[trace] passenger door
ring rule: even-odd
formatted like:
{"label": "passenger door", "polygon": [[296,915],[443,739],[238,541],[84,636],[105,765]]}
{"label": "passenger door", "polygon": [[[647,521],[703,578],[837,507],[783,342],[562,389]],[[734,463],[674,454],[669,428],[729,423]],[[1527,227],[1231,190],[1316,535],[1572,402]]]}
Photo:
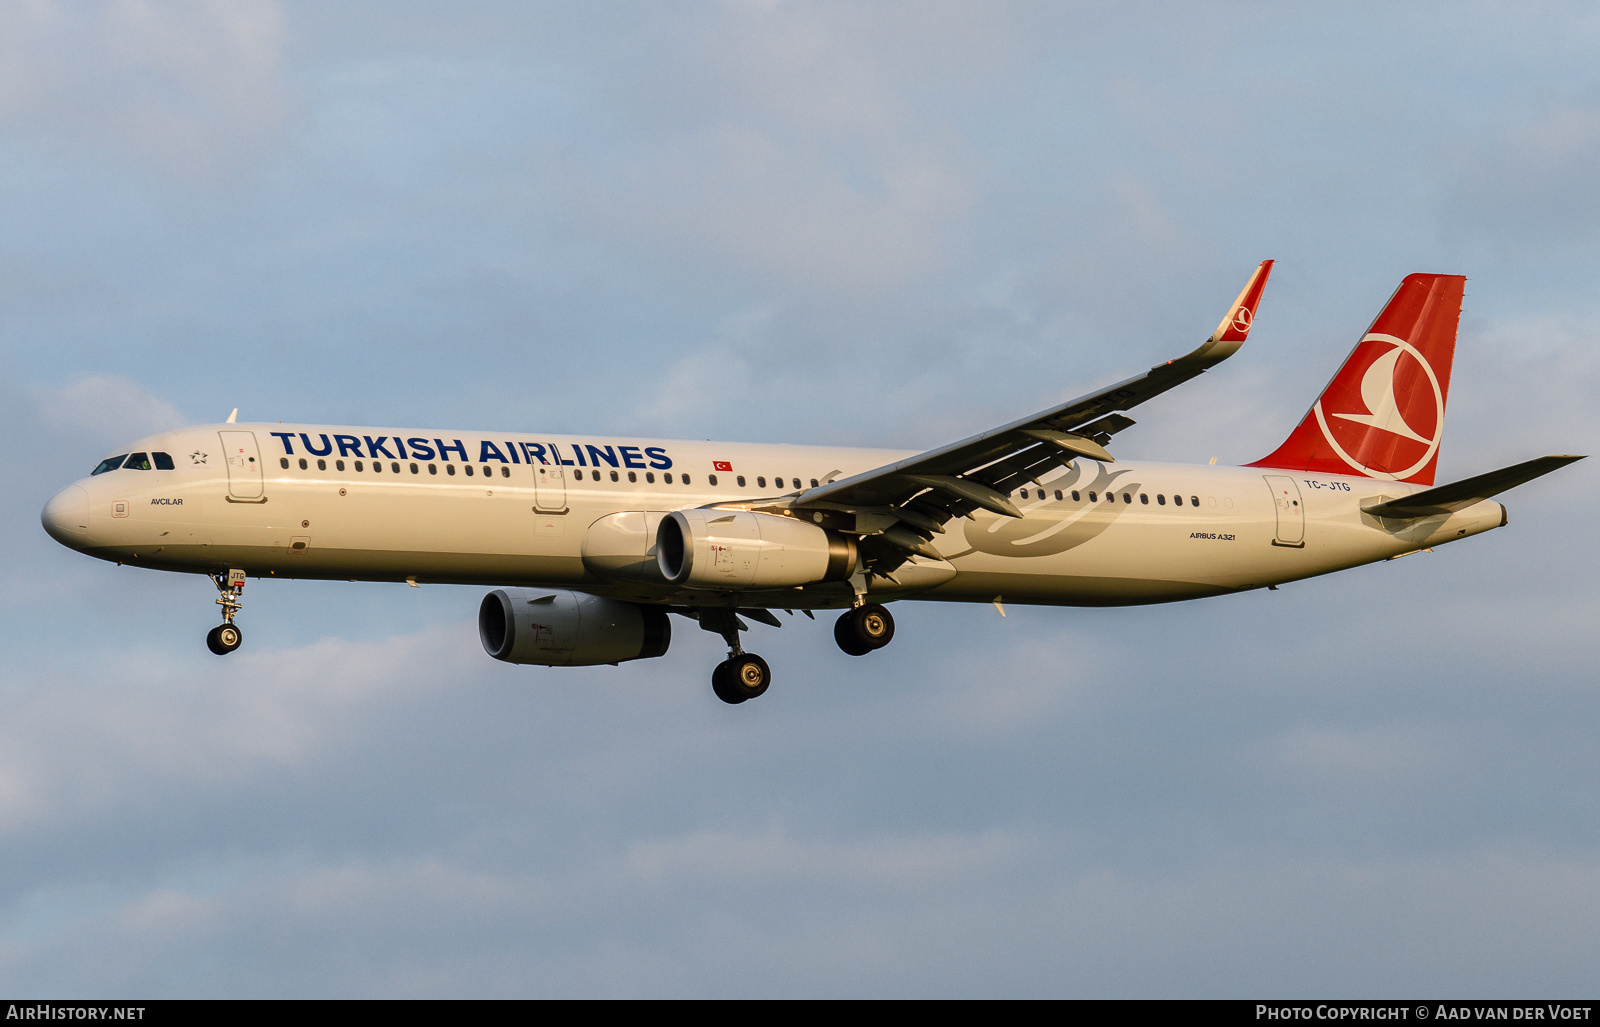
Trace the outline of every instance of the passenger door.
{"label": "passenger door", "polygon": [[1300,548],[1304,546],[1304,510],[1297,484],[1293,478],[1282,475],[1264,475],[1265,480],[1272,493],[1276,510],[1276,534],[1272,545]]}
{"label": "passenger door", "polygon": [[264,502],[263,471],[255,435],[250,431],[219,431],[226,463],[229,482],[229,499],[250,502]]}

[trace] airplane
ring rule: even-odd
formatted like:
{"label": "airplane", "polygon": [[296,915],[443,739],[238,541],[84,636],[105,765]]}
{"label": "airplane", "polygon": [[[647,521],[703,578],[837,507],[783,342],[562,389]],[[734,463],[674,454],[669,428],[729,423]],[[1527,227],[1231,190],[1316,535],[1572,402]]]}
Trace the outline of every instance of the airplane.
{"label": "airplane", "polygon": [[1239,467],[1117,461],[1106,447],[1134,421],[1125,412],[1214,367],[1247,341],[1274,262],[1261,262],[1211,335],[1196,349],[1135,377],[925,453],[830,447],[312,425],[226,422],[155,434],[124,446],[49,500],[40,515],[46,532],[71,549],[119,564],[209,575],[224,619],[206,638],[219,656],[239,648],[243,588],[248,577],[471,584],[491,587],[478,609],[479,639],[491,657],[514,664],[585,666],[661,657],[672,642],[670,614],[689,618],[726,641],[729,655],[712,672],[713,692],[730,705],[763,695],[773,678],[769,665],[739,642],[750,621],[781,626],[775,612],[841,610],[832,633],[843,652],[863,657],[889,644],[896,628],[887,603],[909,599],[1002,604],[1114,606],[1187,600],[1263,588],[1417,552],[1506,525],[1507,509],[1491,497],[1583,457],[1553,454],[1443,485],[1434,485],[1465,277],[1436,274],[1407,275],[1294,431],[1269,456]]}

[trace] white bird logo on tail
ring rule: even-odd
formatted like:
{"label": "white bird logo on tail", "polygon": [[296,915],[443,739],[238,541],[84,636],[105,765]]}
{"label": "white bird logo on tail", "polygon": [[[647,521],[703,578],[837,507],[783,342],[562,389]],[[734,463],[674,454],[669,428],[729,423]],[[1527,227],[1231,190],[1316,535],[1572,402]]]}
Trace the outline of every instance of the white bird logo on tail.
{"label": "white bird logo on tail", "polygon": [[[1390,433],[1422,444],[1426,448],[1411,466],[1398,470],[1385,470],[1363,463],[1342,445],[1330,425],[1321,398],[1314,404],[1313,410],[1324,437],[1340,458],[1353,468],[1371,477],[1393,480],[1405,480],[1423,468],[1437,453],[1443,429],[1444,395],[1436,374],[1424,355],[1407,341],[1390,335],[1371,333],[1361,341],[1387,343],[1391,348],[1374,360],[1363,374],[1360,393],[1366,413],[1333,413],[1331,417]],[[1432,438],[1416,431],[1401,412],[1395,392],[1394,377],[1401,354],[1410,355],[1421,367],[1431,388],[1434,410]],[[1426,401],[1413,394],[1408,403],[1413,406]]]}
{"label": "white bird logo on tail", "polygon": [[1429,446],[1434,440],[1417,433],[1405,420],[1399,409],[1394,389],[1394,371],[1403,350],[1396,346],[1373,362],[1363,376],[1360,389],[1362,400],[1370,413],[1334,413],[1334,417],[1354,422],[1411,439]]}

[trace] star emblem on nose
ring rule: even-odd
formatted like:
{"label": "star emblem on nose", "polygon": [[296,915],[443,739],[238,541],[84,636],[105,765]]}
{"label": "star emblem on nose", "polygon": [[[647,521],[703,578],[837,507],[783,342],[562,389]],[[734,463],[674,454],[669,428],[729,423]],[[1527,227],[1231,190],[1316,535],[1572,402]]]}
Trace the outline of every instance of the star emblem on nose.
{"label": "star emblem on nose", "polygon": [[207,454],[197,450],[191,454],[191,460],[194,465],[204,465],[206,462]]}

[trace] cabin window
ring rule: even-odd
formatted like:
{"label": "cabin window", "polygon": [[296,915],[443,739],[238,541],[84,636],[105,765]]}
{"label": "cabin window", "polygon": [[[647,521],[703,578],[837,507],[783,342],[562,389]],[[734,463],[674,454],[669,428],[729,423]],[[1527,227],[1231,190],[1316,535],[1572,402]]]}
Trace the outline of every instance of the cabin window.
{"label": "cabin window", "polygon": [[358,472],[364,470],[364,466],[362,460],[355,460],[354,463],[354,470]]}
{"label": "cabin window", "polygon": [[298,459],[298,465],[299,469],[304,470],[308,469],[308,465],[306,459],[302,457]]}
{"label": "cabin window", "polygon": [[401,467],[398,461],[393,461],[395,462],[391,462],[391,472],[397,474],[401,472]]}
{"label": "cabin window", "polygon": [[1140,496],[1140,500],[1141,504],[1145,505],[1149,505],[1149,495],[1141,493]]}
{"label": "cabin window", "polygon": [[[501,474],[503,478],[510,478],[510,471],[508,466],[501,466]],[[598,472],[595,472],[596,476],[596,480],[598,480]]]}
{"label": "cabin window", "polygon": [[690,476],[687,474],[683,474],[681,477],[681,483],[685,485],[690,485]]}
{"label": "cabin window", "polygon": [[156,452],[152,454],[156,469],[165,470],[172,470],[176,468],[172,458],[169,454],[162,452]]}
{"label": "cabin window", "polygon": [[818,479],[812,478],[814,479],[810,479],[810,487],[815,488],[819,487]]}
{"label": "cabin window", "polygon": [[708,476],[709,484],[714,487],[718,484],[718,480],[716,474],[712,474]]}
{"label": "cabin window", "polygon": [[793,487],[797,490],[803,488],[802,481],[798,478],[792,479]]}
{"label": "cabin window", "polygon": [[409,471],[414,475],[419,473],[419,465],[412,461],[409,465]]}
{"label": "cabin window", "polygon": [[335,466],[338,471],[345,471],[345,462],[341,459],[335,461]]}
{"label": "cabin window", "polygon": [[637,474],[633,471],[628,471],[628,479],[630,483],[637,483]]}
{"label": "cabin window", "polygon": [[325,471],[327,468],[327,464],[325,459],[317,459],[317,466],[320,471]]}
{"label": "cabin window", "polygon": [[741,476],[737,476],[736,480],[738,487],[742,488],[746,487],[746,480],[744,476],[740,475]]}
{"label": "cabin window", "polygon": [[454,476],[456,472],[454,463],[445,463],[445,469],[447,476]]}
{"label": "cabin window", "polygon": [[[100,463],[91,473],[92,476],[104,473],[117,469],[126,458],[127,454],[124,454],[108,458]],[[287,466],[286,459],[283,464]]]}
{"label": "cabin window", "polygon": [[1091,503],[1097,501],[1097,495],[1093,490],[1088,493],[1088,498]]}
{"label": "cabin window", "polygon": [[1215,497],[1207,497],[1207,506],[1211,508],[1215,508],[1217,504]]}
{"label": "cabin window", "polygon": [[574,480],[579,480],[580,482],[583,478],[583,474],[581,470],[574,470],[573,474]]}
{"label": "cabin window", "polygon": [[655,477],[653,472],[646,472],[645,477],[647,483],[653,484],[655,481]]}
{"label": "cabin window", "polygon": [[1200,501],[1198,496],[1191,496],[1191,506],[1198,508],[1200,505]]}
{"label": "cabin window", "polygon": [[[1071,497],[1074,502],[1080,502],[1080,493],[1076,490],[1071,491]],[[1093,496],[1091,492],[1091,502],[1093,498]]]}
{"label": "cabin window", "polygon": [[669,484],[673,484],[673,478],[672,473],[668,472],[663,474],[663,479],[664,483]]}
{"label": "cabin window", "polygon": [[[280,467],[283,469],[288,469],[290,465],[288,457],[280,457]],[[94,473],[99,473],[98,471]]]}
{"label": "cabin window", "polygon": [[615,482],[619,481],[619,472],[613,469],[610,473],[610,477],[611,481]]}
{"label": "cabin window", "polygon": [[1054,497],[1056,501],[1060,501],[1064,498],[1061,490],[1054,490]]}
{"label": "cabin window", "polygon": [[766,480],[764,476],[758,476],[756,480],[757,480],[757,487],[765,489],[766,485]]}
{"label": "cabin window", "polygon": [[1157,505],[1166,505],[1166,496],[1163,494],[1157,494]]}
{"label": "cabin window", "polygon": [[1123,495],[1123,502],[1126,504],[1131,504],[1132,500],[1131,498],[1131,494],[1125,493]]}
{"label": "cabin window", "polygon": [[431,475],[437,475],[437,465],[432,463],[427,465],[428,469],[428,473]]}
{"label": "cabin window", "polygon": [[374,460],[372,463],[372,469],[374,473],[381,473],[383,468],[381,462]]}
{"label": "cabin window", "polygon": [[1040,488],[1037,493],[1037,498],[1041,500],[1046,499],[1046,491]]}
{"label": "cabin window", "polygon": [[464,467],[464,474],[467,476],[473,476],[474,472],[473,466],[467,463]]}

